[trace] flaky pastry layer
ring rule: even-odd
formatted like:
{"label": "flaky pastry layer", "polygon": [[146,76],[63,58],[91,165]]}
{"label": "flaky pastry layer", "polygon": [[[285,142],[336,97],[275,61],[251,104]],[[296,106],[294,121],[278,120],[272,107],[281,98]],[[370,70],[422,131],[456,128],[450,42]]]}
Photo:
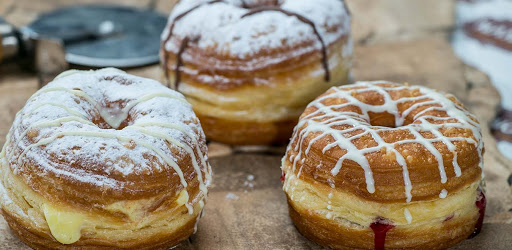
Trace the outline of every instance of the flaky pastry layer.
{"label": "flaky pastry layer", "polygon": [[[342,52],[348,46],[352,46],[345,40],[341,40],[330,47],[331,80],[327,83],[324,79],[324,74],[320,60],[314,61],[305,66],[295,68],[285,73],[273,75],[272,70],[267,73],[267,83],[261,85],[255,84],[242,85],[235,88],[225,89],[216,88],[223,84],[206,84],[191,78],[183,76],[178,88],[192,105],[195,112],[201,121],[204,130],[207,137],[214,140],[230,144],[279,144],[287,141],[298,118],[310,101],[330,87],[348,83],[350,72],[350,58],[344,57]],[[174,83],[174,70],[169,70],[169,81]],[[249,71],[243,74],[251,74]]]}
{"label": "flaky pastry layer", "polygon": [[476,119],[455,97],[420,86],[411,86],[382,81],[374,82],[359,82],[352,85],[333,87],[309,104],[299,120],[289,144],[283,164],[290,165],[295,174],[301,173],[304,178],[321,182],[349,192],[367,200],[380,201],[385,203],[401,201],[418,201],[435,199],[443,192],[455,192],[481,179],[483,166],[482,157],[484,151],[480,128]]}
{"label": "flaky pastry layer", "polygon": [[287,196],[291,218],[303,235],[319,244],[337,249],[345,249],[356,248],[373,249],[375,236],[369,225],[379,218],[394,226],[387,233],[385,239],[386,249],[407,248],[423,249],[427,247],[437,249],[451,246],[467,238],[475,229],[475,225],[479,217],[479,212],[475,204],[477,197],[478,181],[457,192],[448,194],[447,198],[407,203],[402,202],[394,203],[383,203],[362,199],[350,193],[339,190],[318,182],[312,182],[301,179],[292,173],[285,171],[284,190]]}
{"label": "flaky pastry layer", "polygon": [[[1,171],[0,190],[2,213],[12,229],[26,244],[36,249],[87,249],[110,248],[147,249],[164,249],[176,245],[194,232],[196,222],[204,204],[196,199],[193,203],[193,212],[189,213],[178,193],[173,201],[154,211],[147,211],[145,208],[147,204],[154,204],[155,201],[145,199],[129,201],[123,204],[115,204],[104,208],[104,213],[96,212],[49,200],[33,191],[16,176],[7,169],[3,167]],[[48,207],[63,216],[68,215],[65,219],[69,222],[76,220],[82,222],[76,227],[81,239],[71,244],[61,244],[56,238],[60,230],[71,230],[58,224],[50,225]],[[68,235],[68,232],[61,232]]]}

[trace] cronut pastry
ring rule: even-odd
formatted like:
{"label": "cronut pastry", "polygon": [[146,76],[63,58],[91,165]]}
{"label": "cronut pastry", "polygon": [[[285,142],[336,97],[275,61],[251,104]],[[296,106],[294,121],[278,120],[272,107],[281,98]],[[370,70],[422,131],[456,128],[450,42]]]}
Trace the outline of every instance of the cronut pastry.
{"label": "cronut pastry", "polygon": [[305,236],[321,245],[339,249],[349,248],[380,249],[412,248],[417,249],[446,248],[478,233],[482,225],[485,208],[485,197],[481,189],[483,143],[478,121],[454,96],[441,93],[424,87],[403,85],[389,82],[359,82],[353,85],[332,88],[309,104],[299,121],[282,162],[284,190],[288,198],[290,216],[300,232]]}
{"label": "cronut pastry", "polygon": [[287,142],[298,118],[308,103],[331,86],[348,83],[351,63],[352,47],[350,36],[350,15],[343,1],[337,0],[244,0],[217,1],[195,0],[182,0],[175,7],[170,15],[168,24],[162,35],[161,61],[166,78],[170,86],[184,94],[201,121],[207,138],[229,144],[250,145],[283,144]]}

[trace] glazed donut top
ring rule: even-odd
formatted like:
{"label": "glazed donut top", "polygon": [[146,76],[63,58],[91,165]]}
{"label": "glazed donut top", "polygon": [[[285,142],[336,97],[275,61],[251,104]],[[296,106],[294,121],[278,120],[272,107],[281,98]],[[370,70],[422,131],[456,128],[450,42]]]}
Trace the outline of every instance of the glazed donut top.
{"label": "glazed donut top", "polygon": [[443,94],[425,87],[404,85],[380,81],[378,82],[361,82],[351,85],[332,88],[308,105],[297,125],[283,161],[288,161],[297,175],[327,184],[334,188],[346,190],[366,199],[392,202],[424,199],[445,198],[448,191],[455,191],[483,177],[482,164],[483,142],[478,122],[454,96]]}
{"label": "glazed donut top", "polygon": [[[324,54],[323,59],[326,65],[326,47],[335,42],[348,37],[350,30],[350,17],[344,1],[336,0],[222,0],[212,1],[202,0],[182,0],[175,7],[170,15],[168,24],[162,35],[163,46],[165,51],[169,51],[177,55],[183,53],[183,61],[194,64],[200,64],[201,71],[210,72],[218,72],[228,75],[235,75],[240,71],[250,72],[262,70],[288,62],[294,58],[314,52],[318,55]],[[228,85],[229,81],[213,77],[205,74],[200,80],[205,83],[222,82]]]}
{"label": "glazed donut top", "polygon": [[190,104],[186,102],[181,94],[167,88],[153,80],[129,75],[120,70],[108,68],[96,71],[67,71],[32,96],[21,111],[17,114],[0,157],[2,164],[6,164],[34,190],[47,198],[87,206],[92,203],[99,207],[118,201],[151,198],[157,196],[172,196],[183,190],[190,192],[190,197],[206,197],[207,190],[211,177],[211,171],[207,161],[207,151],[204,134]]}

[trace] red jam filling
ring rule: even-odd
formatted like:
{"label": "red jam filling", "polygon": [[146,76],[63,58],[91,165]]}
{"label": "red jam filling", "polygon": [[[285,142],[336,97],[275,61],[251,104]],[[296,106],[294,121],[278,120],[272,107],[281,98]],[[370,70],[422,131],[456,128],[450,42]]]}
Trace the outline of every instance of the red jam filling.
{"label": "red jam filling", "polygon": [[444,222],[448,221],[454,218],[454,213],[450,214],[449,216],[445,218]]}
{"label": "red jam filling", "polygon": [[479,217],[475,226],[474,232],[468,237],[471,238],[472,238],[479,234],[482,228],[483,224],[484,217],[485,213],[486,203],[486,198],[484,193],[479,189],[479,193],[476,201],[475,204],[479,210]]}
{"label": "red jam filling", "polygon": [[280,178],[281,182],[284,184],[285,177],[286,173],[285,175],[284,171],[282,171],[282,174]]}
{"label": "red jam filling", "polygon": [[387,231],[395,227],[395,226],[390,224],[385,220],[379,217],[376,221],[370,224],[370,228],[374,231],[375,238],[374,236],[374,249],[378,250],[382,250],[384,249],[386,236]]}

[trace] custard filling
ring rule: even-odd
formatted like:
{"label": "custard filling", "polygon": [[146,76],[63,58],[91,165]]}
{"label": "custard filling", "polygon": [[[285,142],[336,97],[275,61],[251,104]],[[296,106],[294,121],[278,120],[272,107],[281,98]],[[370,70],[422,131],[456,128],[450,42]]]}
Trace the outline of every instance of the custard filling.
{"label": "custard filling", "polygon": [[61,208],[56,207],[48,204],[43,204],[43,212],[51,233],[55,239],[59,242],[63,244],[71,244],[76,242],[80,239],[81,235],[81,228],[86,218],[82,214]]}

